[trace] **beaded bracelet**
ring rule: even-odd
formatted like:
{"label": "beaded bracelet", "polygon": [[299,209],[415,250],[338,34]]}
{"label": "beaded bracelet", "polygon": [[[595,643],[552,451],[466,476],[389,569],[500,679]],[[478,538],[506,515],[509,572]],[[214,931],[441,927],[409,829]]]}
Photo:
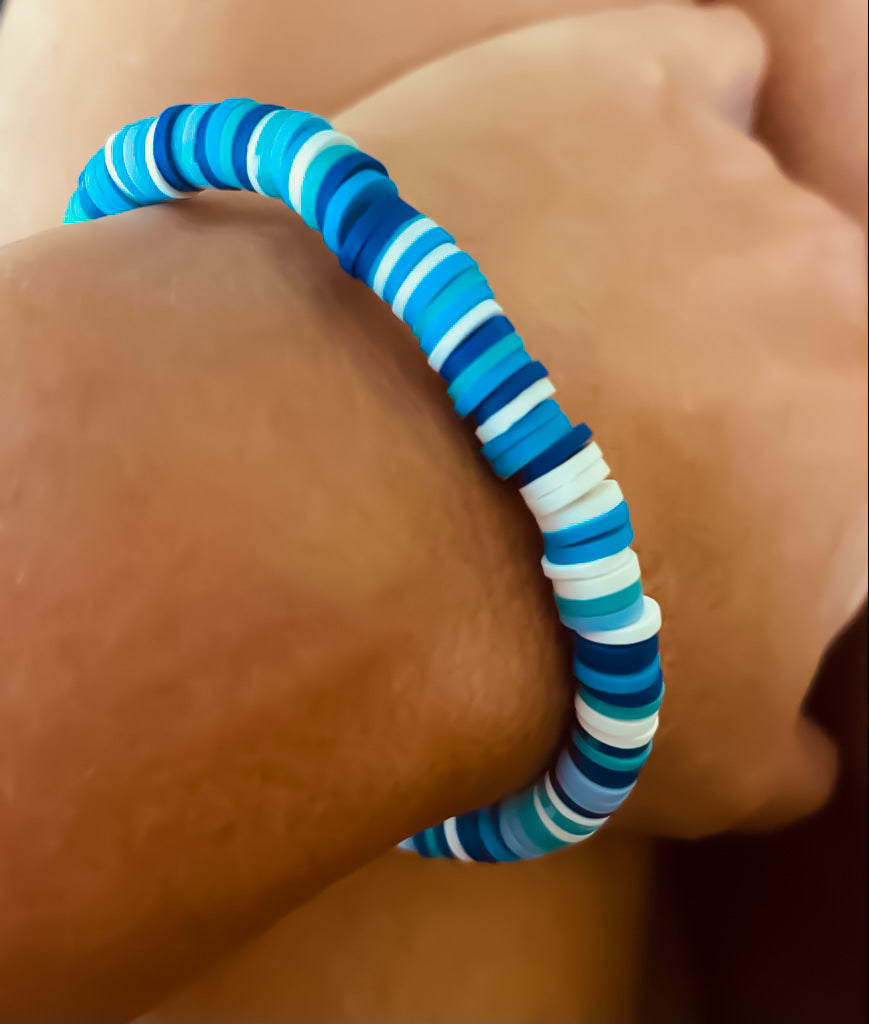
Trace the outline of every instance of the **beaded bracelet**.
{"label": "beaded bracelet", "polygon": [[399,844],[424,856],[501,863],[535,857],[582,841],[599,829],[630,792],[651,749],[664,689],[657,644],[662,615],[656,602],[642,593],[639,561],[630,547],[633,537],[627,505],[586,425],[573,426],[552,397],[555,390],[542,364],[531,359],[472,258],[457,247],[452,236],[400,198],[384,167],[318,116],[246,99],[229,99],[216,104],[178,105],[117,131],[87,163],[65,213],[65,223],[89,220],[175,199],[203,189],[246,190],[281,199],[321,235],[345,272],[364,281],[412,329],[431,367],[443,377],[458,415],[472,419],[484,454],[500,478],[513,481],[541,528],[544,548],[543,571],[552,582],[559,619],[573,634],[573,668],[577,680],[575,728],[551,769],[535,784],[486,808],[453,817]]}

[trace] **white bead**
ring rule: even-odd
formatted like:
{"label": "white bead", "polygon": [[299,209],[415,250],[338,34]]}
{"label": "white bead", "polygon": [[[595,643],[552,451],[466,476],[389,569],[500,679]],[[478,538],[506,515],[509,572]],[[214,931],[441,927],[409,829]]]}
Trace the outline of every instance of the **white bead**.
{"label": "white bead", "polygon": [[537,788],[536,786],[533,791],[533,803],[535,810],[542,825],[556,838],[567,844],[575,845],[583,841],[591,836],[591,834],[577,834],[568,832],[556,824],[548,815],[540,800]]}
{"label": "white bead", "polygon": [[556,593],[563,598],[573,600],[588,600],[602,597],[619,591],[637,582],[641,577],[639,559],[631,549],[627,549],[626,553],[629,557],[620,565],[611,572],[588,579],[575,579],[555,580],[553,586]]}
{"label": "white bead", "polygon": [[428,363],[435,371],[439,371],[448,357],[471,333],[488,320],[503,312],[502,307],[492,299],[485,299],[461,317],[442,337],[435,346],[428,358]]}
{"label": "white bead", "polygon": [[146,134],[145,149],[145,160],[148,173],[154,185],[167,197],[175,199],[185,198],[188,194],[172,187],[164,178],[157,167],[154,155],[154,142],[157,120],[155,119],[151,124]]}
{"label": "white bead", "polygon": [[543,401],[555,394],[555,388],[548,376],[535,382],[493,414],[477,428],[476,435],[484,445],[504,433],[523,417]]}
{"label": "white bead", "polygon": [[248,143],[246,155],[246,172],[255,191],[262,195],[267,195],[260,186],[258,176],[261,162],[256,153],[256,148],[261,134],[265,127],[271,119],[285,112],[280,109],[267,113],[255,128]]}
{"label": "white bead", "polygon": [[429,231],[437,229],[438,225],[429,218],[421,215],[402,229],[389,245],[379,260],[372,279],[372,290],[382,299],[385,286],[389,276],[400,258],[415,241]]}
{"label": "white bead", "polygon": [[583,496],[609,476],[610,468],[598,453],[594,453],[598,456],[589,460],[589,464],[581,471],[576,471],[568,481],[557,489],[539,497],[525,497],[526,503],[536,518],[550,516]]}
{"label": "white bead", "polygon": [[642,615],[634,622],[628,625],[610,630],[584,631],[579,634],[586,639],[600,644],[620,646],[642,642],[657,634],[660,630],[662,622],[660,606],[653,598],[643,595],[644,608]]}
{"label": "white bead", "polygon": [[324,151],[334,146],[343,144],[356,146],[355,140],[333,129],[324,129],[308,138],[301,146],[293,159],[289,172],[288,183],[288,194],[291,208],[297,213],[301,213],[301,197],[305,176],[313,160]]}
{"label": "white bead", "polygon": [[647,718],[636,720],[617,720],[604,715],[586,705],[579,693],[576,694],[575,705],[577,719],[586,731],[601,742],[623,749],[645,746],[654,735],[657,729],[659,716],[657,712]]}
{"label": "white bead", "polygon": [[410,272],[398,290],[392,303],[392,311],[400,320],[403,316],[406,306],[416,289],[433,269],[446,258],[462,251],[452,243],[444,243],[426,255]]}
{"label": "white bead", "polygon": [[598,457],[603,456],[597,442],[591,442],[582,449],[548,472],[520,488],[519,492],[531,508],[531,501],[542,497],[560,488],[570,481],[576,474],[582,472]]}
{"label": "white bead", "polygon": [[544,779],[544,785],[547,795],[560,814],[579,825],[590,828],[596,829],[606,822],[609,818],[589,818],[578,813],[563,803],[552,785],[550,772],[546,772]]}
{"label": "white bead", "polygon": [[618,553],[588,562],[566,564],[552,563],[545,555],[541,561],[544,575],[551,580],[587,580],[608,574],[629,561],[632,552],[629,547]]}
{"label": "white bead", "polygon": [[537,521],[541,531],[545,533],[556,532],[589,520],[610,511],[623,500],[623,494],[617,480],[607,479],[597,485],[585,495],[551,515],[538,517]]}
{"label": "white bead", "polygon": [[448,847],[457,859],[468,862],[473,862],[473,858],[469,856],[463,847],[457,832],[457,826],[455,817],[450,817],[443,822],[444,834]]}
{"label": "white bead", "polygon": [[108,139],[104,147],[104,156],[107,169],[112,180],[119,190],[132,201],[138,203],[136,197],[125,187],[120,178],[115,167],[112,154],[112,147],[118,132],[116,131]]}

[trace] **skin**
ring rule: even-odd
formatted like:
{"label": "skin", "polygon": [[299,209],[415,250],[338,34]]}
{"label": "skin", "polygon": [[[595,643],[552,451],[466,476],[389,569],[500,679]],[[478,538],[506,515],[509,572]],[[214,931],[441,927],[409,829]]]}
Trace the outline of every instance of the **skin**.
{"label": "skin", "polygon": [[[69,1017],[72,976],[93,996],[93,947],[50,949],[46,935],[93,921],[95,891],[113,920],[94,940],[103,953],[107,934],[127,936],[104,963],[103,1004],[79,1002],[83,1013],[130,1013],[138,997],[126,969],[155,992],[352,866],[384,848],[406,829],[505,790],[546,760],[564,705],[558,653],[526,522],[486,475],[388,314],[342,279],[304,235],[223,201],[189,210],[138,213],[136,230],[119,221],[57,233],[6,251],[5,331],[12,376],[32,399],[33,423],[8,457],[16,468],[49,482],[12,510],[13,551],[32,554],[29,597],[14,593],[8,656],[33,657],[36,610],[73,606],[58,595],[57,564],[70,565],[69,586],[81,586],[73,551],[100,570],[74,598],[81,619],[39,618],[43,668],[37,741],[22,727],[34,709],[12,705],[10,771],[26,795],[4,821],[30,895],[56,871],[67,902],[30,917],[28,938],[60,986],[52,996]],[[759,149],[720,119],[740,119],[760,66],[759,42],[741,21],[658,15],[565,24],[485,46],[410,77],[338,119],[363,145],[383,154],[410,197],[438,219],[461,228],[535,353],[549,364],[569,410],[593,422],[631,501],[650,588],[668,608],[668,726],[621,825],[683,835],[786,820],[822,802],[833,775],[828,748],[799,716],[799,704],[822,648],[862,594],[864,456],[856,439],[864,406],[860,236],[822,203],[785,181]],[[232,750],[254,736],[261,777],[275,778],[280,814],[305,823],[297,795],[329,787],[328,755],[306,783],[285,756],[288,735],[303,740],[318,720],[317,695],[333,686],[348,724],[330,722],[326,753],[341,755],[350,729],[395,704],[387,695],[423,665],[428,701],[413,706],[419,733],[388,715],[371,761],[352,762],[365,793],[338,793],[324,811],[341,823],[336,854],[322,857],[322,818],[290,837],[256,826],[269,795],[236,781]],[[301,498],[278,484],[290,465],[301,475],[335,463],[343,469],[325,493],[352,496],[354,538],[372,552],[379,580],[330,613],[359,644],[340,645],[305,609],[312,578],[330,578],[328,563],[299,561],[298,550],[331,548],[316,528],[328,519],[323,507],[299,508],[308,544],[293,530],[275,592],[256,573],[282,546],[278,525]],[[90,607],[109,609],[106,647],[84,659],[89,722],[104,705],[102,733],[56,695],[51,638],[86,633]],[[183,555],[189,587],[173,593],[192,661],[154,655],[155,621],[167,615],[165,587],[128,595],[125,580],[164,579]],[[419,487],[401,516],[379,522],[395,486],[375,455],[414,430],[422,407],[432,423],[399,460]],[[465,651],[454,639],[469,610],[483,607],[504,564],[521,566],[506,587],[516,611],[479,624],[479,647]],[[69,445],[87,408],[95,438],[113,438],[96,470],[97,494],[57,485],[88,468],[80,445]],[[165,663],[173,666],[174,743],[142,725]],[[112,857],[119,840],[100,817],[92,779],[94,753],[100,792],[142,843],[141,862]],[[207,658],[207,694],[191,682],[227,627],[208,613],[226,604],[240,656],[220,670]],[[129,508],[123,461],[166,468],[149,502]],[[404,641],[395,665],[368,664],[356,649],[377,638],[386,614]],[[495,207],[521,211],[527,180],[539,180],[546,205],[510,222],[515,248],[505,253]],[[279,636],[252,697],[237,676],[270,629]],[[339,458],[351,437],[361,450],[360,479],[375,511],[365,512]],[[7,959],[10,988],[20,1017],[35,997],[20,961]],[[437,524],[423,564],[409,568],[391,549],[422,556],[407,523]],[[167,835],[137,818],[146,801],[129,797],[154,795],[163,822],[200,822]],[[80,810],[79,848],[52,832],[61,804]],[[246,824],[219,859],[201,846],[228,819]],[[566,985],[569,964],[552,976],[574,1014],[604,1005]],[[21,895],[11,892],[5,950],[22,950]],[[461,141],[468,176],[456,186],[437,161]],[[374,343],[396,359],[384,381],[364,378]],[[192,771],[195,783],[182,792],[145,776],[150,757],[164,767],[166,781]],[[141,427],[123,406],[144,380],[154,380]],[[167,381],[162,370],[204,325],[206,339]],[[314,405],[286,408],[284,380],[300,376]],[[416,397],[383,422],[383,387]],[[170,878],[186,903],[147,912]],[[418,899],[417,876],[368,875],[373,894],[404,876]],[[124,523],[113,547],[94,535],[93,522],[113,523]],[[258,310],[240,362],[233,328]],[[225,806],[196,796],[216,770]],[[55,737],[64,737],[54,773],[37,770]],[[128,697],[120,727],[112,694],[120,669]],[[473,1011],[434,991],[445,1019]],[[48,405],[44,380],[60,380],[68,402]],[[264,441],[255,428],[262,407],[279,410]],[[501,523],[481,555],[476,521]],[[470,883],[442,864],[454,900]],[[297,464],[300,432],[323,444]],[[710,667],[707,649],[722,633],[732,640]],[[687,491],[700,491],[687,519],[674,515]],[[166,944],[182,927],[198,955]],[[442,554],[467,551],[464,580]],[[626,875],[642,869],[641,845],[622,862]],[[83,884],[83,864],[99,864],[99,886]],[[439,505],[464,489],[479,506]],[[408,799],[395,811],[394,777],[406,781]],[[377,766],[397,744],[397,761],[387,779]],[[625,916],[626,935],[642,915],[639,897]],[[278,596],[293,613],[276,618],[265,609]],[[347,706],[347,675],[367,681]],[[571,267],[569,294],[549,282]],[[322,995],[325,981],[312,967],[306,982]],[[604,837],[590,870],[603,878]],[[151,750],[129,757],[141,729]],[[456,674],[455,657],[487,678]],[[234,281],[215,304],[213,279]],[[392,128],[414,120],[426,123],[426,133]],[[720,465],[730,470],[723,516]],[[398,1018],[420,992],[409,983]],[[221,715],[202,715],[217,690]],[[59,322],[70,308],[77,313],[74,332]],[[498,191],[478,191],[498,168]],[[555,868],[545,891],[565,890]],[[203,591],[215,602],[189,615]],[[308,1013],[297,976],[296,1012]],[[591,885],[576,895],[591,910]],[[534,78],[535,106],[521,82]],[[285,338],[300,338],[289,362]],[[364,999],[345,1009],[365,1017]],[[484,986],[477,1006],[494,1006]],[[347,580],[343,557],[331,572]],[[52,847],[49,863],[30,855]],[[102,388],[85,372],[98,365]]]}

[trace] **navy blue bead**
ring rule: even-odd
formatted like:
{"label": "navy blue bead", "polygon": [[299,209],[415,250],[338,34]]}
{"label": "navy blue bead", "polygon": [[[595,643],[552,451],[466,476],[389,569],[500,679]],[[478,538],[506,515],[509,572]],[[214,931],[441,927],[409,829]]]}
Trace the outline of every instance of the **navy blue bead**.
{"label": "navy blue bead", "polygon": [[177,191],[190,192],[201,191],[183,177],[176,163],[172,150],[171,142],[173,128],[181,113],[187,109],[190,104],[178,104],[166,108],[158,117],[155,125],[153,145],[155,164],[166,182]]}
{"label": "navy blue bead", "polygon": [[446,840],[442,822],[430,830],[430,837],[433,841],[435,846],[444,858],[455,859],[455,855],[452,852]]}
{"label": "navy blue bead", "polygon": [[244,115],[239,123],[233,140],[231,157],[233,170],[236,176],[246,190],[250,191],[254,190],[247,171],[247,152],[249,143],[255,129],[266,115],[282,108],[278,105],[272,104],[259,104]]}
{"label": "navy blue bead", "polygon": [[631,707],[642,707],[656,700],[661,694],[663,687],[663,674],[659,673],[658,678],[651,685],[640,691],[635,691],[628,693],[618,693],[604,692],[583,684],[582,691],[612,706]]}
{"label": "navy blue bead", "polygon": [[627,645],[610,645],[598,643],[576,635],[574,642],[574,653],[580,662],[597,671],[613,674],[624,674],[640,671],[653,661],[659,652],[659,639],[657,634],[640,642]]}
{"label": "navy blue bead", "polygon": [[409,220],[417,215],[417,211],[394,194],[378,197],[356,221],[340,246],[338,256],[339,264],[344,271],[352,276],[363,277],[356,270],[358,258],[373,233],[377,232],[382,235],[384,226],[390,228],[386,238],[391,236],[396,226]]}
{"label": "navy blue bead", "polygon": [[456,828],[459,839],[463,848],[473,860],[489,863],[497,863],[496,858],[488,851],[480,835],[477,811],[456,817]]}
{"label": "navy blue bead", "polygon": [[550,778],[553,789],[564,804],[575,813],[593,820],[598,820],[608,817],[606,813],[592,812],[578,804],[566,793],[557,777],[552,772]]}
{"label": "navy blue bead", "polygon": [[369,155],[361,152],[347,154],[336,162],[325,175],[316,201],[315,214],[317,223],[322,225],[329,202],[334,194],[341,185],[352,176],[364,170],[375,170],[388,177],[385,166]]}
{"label": "navy blue bead", "polygon": [[605,767],[587,757],[571,743],[569,751],[571,759],[578,769],[591,781],[612,789],[618,789],[628,786],[638,778],[641,769],[637,768],[622,772]]}
{"label": "navy blue bead", "polygon": [[353,274],[370,286],[374,269],[386,247],[395,235],[402,230],[404,226],[421,215],[419,211],[406,203],[399,196],[386,196],[382,201],[384,205],[383,218],[366,240],[356,259]]}
{"label": "navy blue bead", "polygon": [[586,424],[578,424],[567,434],[559,439],[544,452],[525,466],[518,477],[519,486],[525,486],[559,466],[565,461],[583,449],[591,441],[592,433]]}
{"label": "navy blue bead", "polygon": [[211,187],[221,190],[225,190],[226,186],[215,174],[208,161],[205,143],[206,133],[209,122],[219,104],[213,104],[205,111],[196,128],[194,147],[194,159],[202,174]]}
{"label": "navy blue bead", "polygon": [[601,741],[589,733],[579,724],[577,730],[582,739],[586,744],[602,753],[614,758],[633,758],[644,747],[648,746],[648,744],[635,748],[623,748],[612,746]]}
{"label": "navy blue bead", "polygon": [[466,368],[495,343],[515,331],[514,325],[502,314],[487,321],[475,330],[450,354],[438,372],[449,384]]}
{"label": "navy blue bead", "polygon": [[535,361],[523,367],[497,388],[482,402],[477,406],[472,415],[475,425],[479,426],[538,380],[544,379],[548,374],[542,363]]}

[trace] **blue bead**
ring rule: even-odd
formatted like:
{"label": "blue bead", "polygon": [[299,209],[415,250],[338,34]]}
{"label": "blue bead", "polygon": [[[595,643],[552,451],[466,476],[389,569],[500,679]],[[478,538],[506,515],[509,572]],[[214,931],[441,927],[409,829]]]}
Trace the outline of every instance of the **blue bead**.
{"label": "blue bead", "polygon": [[474,410],[473,417],[474,423],[478,427],[534,383],[549,376],[545,367],[540,361],[534,361],[521,369],[496,389]]}
{"label": "blue bead", "polygon": [[373,282],[373,274],[381,256],[396,237],[410,222],[422,217],[421,213],[398,197],[398,196],[383,200],[384,205],[381,219],[368,236],[354,263],[353,274],[370,287]]}
{"label": "blue bead", "polygon": [[515,800],[509,799],[502,802],[499,821],[501,833],[507,845],[516,852],[524,859],[533,859],[541,856],[546,852],[537,846],[527,834],[522,824]]}
{"label": "blue bead", "polygon": [[464,417],[473,412],[492,392],[523,367],[532,363],[524,349],[510,355],[496,366],[473,386],[454,399],[454,407],[459,416]]}
{"label": "blue bead", "polygon": [[409,274],[422,259],[440,245],[454,241],[453,237],[440,227],[433,227],[426,231],[410,245],[397,261],[387,277],[383,290],[383,300],[389,304],[392,303],[399,289]]}
{"label": "blue bead", "polygon": [[69,200],[63,216],[63,223],[68,224],[84,222],[90,219],[86,215],[81,205],[81,199],[77,189],[72,195]]}
{"label": "blue bead", "polygon": [[245,113],[236,130],[232,143],[232,165],[234,173],[243,188],[249,191],[254,191],[253,186],[247,171],[247,150],[253,133],[262,120],[270,113],[283,108],[273,104],[259,104]]}
{"label": "blue bead", "polygon": [[102,218],[105,214],[90,198],[84,189],[79,188],[76,193],[82,211],[88,220],[94,220]]}
{"label": "blue bead", "polygon": [[659,669],[653,681],[647,686],[641,689],[629,689],[615,691],[599,689],[580,679],[582,692],[590,694],[594,699],[600,700],[617,707],[642,707],[655,701],[661,696],[664,688],[662,673]]}
{"label": "blue bead", "polygon": [[589,562],[618,553],[630,546],[633,539],[633,529],[629,521],[623,525],[603,535],[579,543],[566,546],[544,545],[545,554],[551,563],[564,565]]}
{"label": "blue bead", "polygon": [[461,815],[456,818],[456,831],[463,848],[472,859],[479,862],[493,863],[497,860],[488,850],[481,836],[477,811]]}
{"label": "blue bead", "polygon": [[317,202],[322,185],[331,169],[346,156],[360,153],[358,147],[349,143],[341,143],[334,140],[312,158],[304,174],[300,190],[299,214],[306,225],[312,229],[319,232],[322,226],[316,217]]}
{"label": "blue bead", "polygon": [[510,428],[483,445],[480,453],[491,462],[498,458],[519,442],[523,440],[544,423],[558,414],[562,414],[557,402],[553,399],[547,399],[540,403],[523,416],[514,424]]}
{"label": "blue bead", "polygon": [[326,209],[332,197],[339,187],[348,179],[361,171],[372,170],[380,173],[385,177],[389,177],[383,164],[367,154],[360,152],[347,154],[338,161],[325,176],[321,185],[315,206],[315,219],[322,229]]}
{"label": "blue bead", "polygon": [[327,206],[323,222],[323,239],[330,251],[337,254],[349,231],[372,202],[386,194],[397,195],[397,188],[392,180],[373,170],[363,170],[344,182],[335,193]]}
{"label": "blue bead", "polygon": [[275,172],[273,177],[278,187],[280,196],[286,205],[290,206],[289,191],[289,175],[294,159],[303,145],[315,134],[331,129],[331,125],[323,118],[312,115],[292,136],[282,152],[273,154]]}
{"label": "blue bead", "polygon": [[211,131],[216,133],[219,122],[219,135],[217,139],[217,161],[212,163],[219,176],[226,184],[228,188],[237,190],[244,187],[242,181],[236,174],[234,164],[234,147],[238,129],[246,114],[260,105],[249,99],[233,101],[225,116],[219,119],[217,114],[212,120]]}
{"label": "blue bead", "polygon": [[198,190],[212,186],[201,170],[196,159],[196,142],[199,126],[207,111],[211,108],[211,104],[194,104],[180,114],[173,129],[171,142],[173,158],[182,177]]}
{"label": "blue bead", "polygon": [[232,166],[224,166],[223,158],[224,148],[224,128],[227,122],[240,106],[249,106],[252,101],[239,98],[234,98],[221,101],[201,123],[197,137],[203,135],[203,151],[206,163],[201,166],[204,172],[206,165],[213,178],[217,183],[216,187],[222,190],[237,190],[241,186],[232,180]]}
{"label": "blue bead", "polygon": [[570,756],[577,769],[592,782],[600,786],[612,789],[619,789],[632,784],[639,776],[641,768],[634,768],[623,772],[603,767],[584,755],[571,744],[569,750]]}
{"label": "blue bead", "polygon": [[453,351],[440,368],[440,376],[448,383],[452,383],[460,373],[470,365],[484,352],[503,337],[515,332],[513,324],[503,314],[491,318],[475,330]]}
{"label": "blue bead", "polygon": [[552,401],[552,407],[547,407],[551,413],[542,424],[499,456],[493,462],[493,467],[497,475],[502,479],[508,479],[516,475],[525,465],[556,440],[568,432],[571,427],[569,419],[561,410],[557,402]]}
{"label": "blue bead", "polygon": [[168,198],[157,186],[151,177],[146,158],[146,145],[149,128],[154,119],[150,118],[134,123],[125,135],[123,142],[123,159],[125,167],[136,188],[144,197],[144,206],[164,201]]}
{"label": "blue bead", "polygon": [[567,807],[575,813],[590,819],[603,819],[609,815],[604,812],[593,811],[577,803],[567,792],[555,773],[551,773],[550,776],[552,787],[556,794]]}
{"label": "blue bead", "polygon": [[427,830],[429,834],[430,840],[437,850],[441,857],[445,859],[455,859],[455,856],[449,847],[445,837],[443,823],[441,823]]}
{"label": "blue bead", "polygon": [[105,161],[104,150],[100,151],[90,158],[79,178],[79,190],[93,206],[101,211],[101,215],[111,215],[128,211],[138,206],[119,189],[109,174]]}
{"label": "blue bead", "polygon": [[256,170],[256,185],[263,194],[273,198],[282,198],[282,189],[286,192],[288,170],[284,171],[281,159],[282,155],[298,131],[307,125],[312,115],[299,111],[282,108],[267,121],[260,132],[254,147],[253,160]]}
{"label": "blue bead", "polygon": [[352,276],[362,277],[357,271],[358,259],[373,234],[377,233],[379,228],[382,236],[384,228],[388,233],[388,237],[392,236],[396,228],[418,215],[418,211],[405,202],[396,194],[387,194],[375,200],[356,221],[340,248],[338,255],[339,264],[344,271]]}
{"label": "blue bead", "polygon": [[137,206],[145,205],[148,201],[144,194],[137,188],[125,165],[123,148],[124,144],[124,139],[128,129],[125,127],[116,133],[106,145],[113,166],[114,172],[122,188]]}
{"label": "blue bead", "polygon": [[189,104],[177,104],[167,108],[158,116],[154,134],[154,157],[157,168],[167,183],[177,191],[191,192],[199,190],[184,178],[175,160],[172,149],[172,136],[175,125],[182,113],[188,109]]}
{"label": "blue bead", "polygon": [[573,663],[574,674],[581,684],[597,692],[612,694],[630,694],[644,691],[656,684],[662,679],[662,674],[659,656],[655,655],[651,662],[637,671],[617,673],[608,672],[604,673],[590,668],[574,656]]}
{"label": "blue bead", "polygon": [[565,461],[585,448],[591,440],[592,433],[586,424],[579,424],[571,430],[569,434],[560,439],[533,461],[524,468],[519,481],[520,486],[525,486],[559,466]]}
{"label": "blue bead", "polygon": [[520,857],[506,846],[500,833],[498,805],[492,805],[473,813],[477,816],[477,822],[482,841],[496,862],[504,863],[518,861]]}
{"label": "blue bead", "polygon": [[545,544],[551,549],[567,547],[571,545],[596,538],[624,525],[630,521],[629,510],[626,502],[623,500],[606,512],[581,522],[557,531],[543,532],[542,536]]}
{"label": "blue bead", "polygon": [[417,285],[405,306],[402,316],[403,321],[409,325],[417,337],[420,335],[420,318],[427,316],[429,308],[449,292],[460,291],[476,283],[485,282],[474,260],[466,253],[459,251],[447,256],[428,272],[422,281]]}
{"label": "blue bead", "polygon": [[422,351],[428,356],[447,332],[468,312],[483,301],[494,298],[492,291],[482,274],[475,273],[466,280],[455,295],[450,294],[444,302],[439,302],[437,313],[433,310],[430,316],[426,318],[424,326],[413,325],[414,333],[419,339]]}
{"label": "blue bead", "polygon": [[609,814],[615,811],[629,794],[632,783],[613,789],[593,783],[577,766],[570,755],[570,746],[558,759],[554,774],[565,792],[569,794],[576,805],[586,807],[599,814]]}
{"label": "blue bead", "polygon": [[209,124],[214,115],[218,104],[212,104],[206,109],[196,125],[194,148],[194,160],[200,173],[205,179],[210,187],[217,189],[223,189],[223,183],[216,176],[210,165],[207,154],[206,141]]}
{"label": "blue bead", "polygon": [[574,639],[574,653],[576,661],[596,674],[601,674],[605,676],[639,672],[648,668],[655,661],[659,648],[659,639],[657,634],[643,641],[626,645],[610,645],[592,641],[578,635]]}

